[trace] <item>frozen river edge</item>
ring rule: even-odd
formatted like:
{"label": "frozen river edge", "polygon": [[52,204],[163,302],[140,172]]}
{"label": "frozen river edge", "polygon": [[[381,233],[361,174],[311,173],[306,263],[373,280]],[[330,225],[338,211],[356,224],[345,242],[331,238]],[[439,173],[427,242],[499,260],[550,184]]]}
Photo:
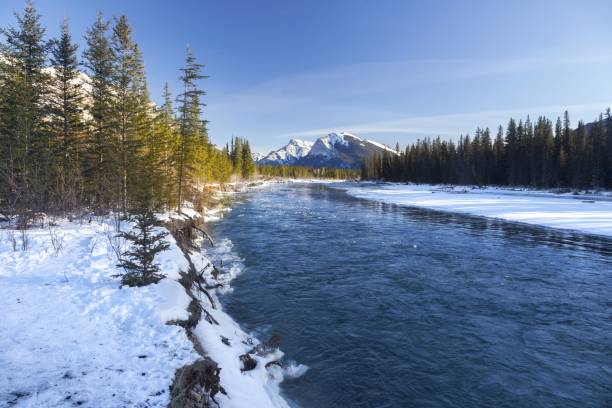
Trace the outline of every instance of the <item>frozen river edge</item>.
{"label": "frozen river edge", "polygon": [[451,186],[361,182],[332,184],[331,187],[344,190],[353,197],[390,204],[418,207],[434,210],[471,215],[560,229],[577,231],[582,233],[612,237],[612,197],[611,193],[593,194],[576,194],[568,193],[558,194],[550,191],[491,187]]}

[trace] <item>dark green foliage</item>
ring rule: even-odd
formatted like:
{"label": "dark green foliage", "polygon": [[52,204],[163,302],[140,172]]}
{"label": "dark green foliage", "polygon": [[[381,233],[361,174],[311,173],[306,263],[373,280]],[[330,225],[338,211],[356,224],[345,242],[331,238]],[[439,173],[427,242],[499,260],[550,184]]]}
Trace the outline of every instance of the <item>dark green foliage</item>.
{"label": "dark green foliage", "polygon": [[241,176],[242,178],[247,179],[253,175],[255,171],[255,165],[248,140],[238,137],[232,138],[231,147],[229,154],[232,164],[233,172]]}
{"label": "dark green foliage", "polygon": [[179,122],[179,131],[180,135],[176,163],[178,168],[177,175],[177,208],[179,213],[183,202],[185,186],[198,177],[198,160],[202,161],[206,159],[204,152],[208,146],[208,138],[206,126],[206,121],[201,120],[201,108],[203,104],[200,98],[206,94],[198,85],[198,81],[208,77],[201,73],[203,65],[196,62],[191,50],[187,49],[184,67],[180,69],[182,73],[180,79],[183,88],[177,99],[180,117]]}
{"label": "dark green foliage", "polygon": [[260,175],[268,177],[301,178],[343,179],[350,180],[358,180],[360,175],[360,170],[339,168],[316,168],[300,166],[289,166],[285,165],[281,166],[265,165],[257,165],[257,171]]}
{"label": "dark green foliage", "polygon": [[398,155],[387,152],[370,158],[362,164],[361,179],[383,179],[389,181],[406,181],[420,183],[437,183],[524,186],[539,188],[612,188],[612,122],[609,111],[587,126],[581,121],[575,130],[570,127],[569,113],[565,112],[563,121],[559,118],[554,127],[549,119],[541,117],[533,124],[529,117],[523,122],[510,119],[505,133],[500,125],[494,141],[490,135],[489,129],[477,129],[473,137],[461,136],[457,142],[426,138],[408,147]]}
{"label": "dark green foliage", "polygon": [[52,135],[50,146],[52,150],[53,165],[51,171],[52,184],[51,188],[52,194],[51,200],[57,208],[64,210],[76,209],[81,203],[82,197],[83,183],[80,166],[84,145],[83,97],[82,84],[79,79],[77,52],[78,46],[72,42],[67,21],[61,25],[61,34],[59,39],[52,41],[51,64],[55,71],[51,78],[50,97],[50,131]]}
{"label": "dark green foliage", "polygon": [[15,14],[18,26],[0,30],[6,39],[1,45],[2,61],[0,61],[0,156],[0,204],[10,209],[25,208],[32,210],[46,210],[49,202],[49,171],[51,164],[51,150],[49,146],[49,135],[44,119],[48,111],[48,106],[44,97],[48,94],[49,74],[44,70],[48,54],[49,44],[45,39],[45,30],[40,23],[40,16],[29,1],[22,15]]}
{"label": "dark green foliage", "polygon": [[[229,150],[218,150],[209,140],[202,100],[205,94],[197,82],[206,77],[201,73],[202,67],[188,51],[181,77],[183,88],[178,98],[179,118],[175,116],[170,91],[166,86],[163,106],[158,108],[150,101],[142,54],[134,39],[127,17],[121,16],[108,22],[100,13],[85,35],[85,45],[81,63],[67,23],[62,24],[59,38],[48,41],[34,6],[28,2],[24,12],[16,15],[16,26],[0,29],[0,60],[0,213],[56,212],[73,211],[88,208],[100,213],[116,210],[126,213],[128,208],[167,208],[179,206],[183,201],[202,202],[204,182],[228,180],[233,170]],[[240,168],[236,173],[248,177],[253,173],[252,160],[244,169]]]}
{"label": "dark green foliage", "polygon": [[160,226],[160,222],[156,218],[153,212],[149,210],[144,210],[135,213],[130,219],[135,225],[134,232],[121,232],[118,236],[125,239],[131,243],[130,249],[123,253],[118,265],[124,269],[125,273],[120,275],[122,281],[122,285],[131,286],[141,286],[157,282],[165,277],[160,272],[159,265],[154,262],[156,254],[168,249],[170,245],[163,239],[169,234],[166,232],[155,232],[156,227]]}
{"label": "dark green foliage", "polygon": [[88,70],[90,81],[90,102],[89,111],[91,118],[88,128],[87,143],[84,164],[84,175],[87,181],[86,186],[86,192],[91,206],[97,209],[111,208],[117,201],[119,196],[116,186],[119,178],[117,162],[118,162],[117,141],[115,133],[116,125],[115,102],[115,94],[113,90],[114,60],[114,54],[108,37],[109,23],[105,21],[102,15],[98,14],[95,23],[87,32],[85,37],[87,45],[84,55],[84,65]]}

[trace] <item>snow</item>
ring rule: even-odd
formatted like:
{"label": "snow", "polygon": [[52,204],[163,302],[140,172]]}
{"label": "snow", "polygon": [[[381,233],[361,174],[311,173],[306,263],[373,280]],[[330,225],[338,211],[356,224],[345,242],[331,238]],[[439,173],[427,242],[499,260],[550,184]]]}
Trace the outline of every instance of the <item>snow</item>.
{"label": "snow", "polygon": [[364,141],[367,143],[371,144],[379,148],[395,154],[397,155],[398,153],[397,151],[393,149],[388,146],[381,143],[376,142],[371,140],[365,139]]}
{"label": "snow", "polygon": [[343,132],[338,133],[332,132],[325,137],[320,139],[331,149],[333,149],[336,144],[341,144],[347,146],[348,146],[348,141],[344,139],[346,138],[343,136],[348,135],[357,138],[356,136]]}
{"label": "snow", "polygon": [[337,156],[336,147],[340,145],[346,147],[350,147],[352,142],[365,148],[368,145],[396,154],[398,153],[388,146],[371,140],[361,138],[349,132],[341,131],[343,132],[332,132],[320,138],[313,142],[296,139],[291,139],[287,145],[280,149],[271,152],[259,161],[262,163],[291,164],[299,162],[299,159],[307,157],[321,157],[329,159]]}
{"label": "snow", "polygon": [[109,239],[115,235],[111,220],[94,220],[82,223],[65,221],[53,229],[65,247],[57,255],[51,243],[51,235],[47,229],[40,228],[27,230],[28,249],[13,251],[8,230],[1,230],[0,253],[0,365],[0,406],[32,407],[71,406],[76,404],[91,407],[146,406],[167,406],[170,385],[176,369],[199,358],[181,327],[164,324],[169,320],[186,318],[186,307],[189,300],[183,288],[176,280],[185,260],[176,244],[159,258],[168,277],[157,284],[139,288],[119,288],[119,280],[111,276],[119,272]]}
{"label": "snow", "polygon": [[[170,235],[166,238],[171,248],[155,257],[167,278],[155,284],[137,288],[119,288],[119,280],[112,276],[120,272],[113,245],[123,252],[127,245],[116,237],[113,218],[93,218],[76,222],[61,220],[52,231],[64,245],[61,251],[54,251],[48,228],[27,229],[28,250],[21,250],[20,231],[0,230],[0,382],[0,406],[31,407],[55,407],[81,405],[88,407],[166,407],[169,401],[169,387],[177,369],[200,358],[182,328],[166,322],[187,319],[191,299],[178,280],[180,271],[188,270],[188,260]],[[283,378],[299,376],[307,370],[305,366],[293,364],[281,368],[275,365],[265,369],[266,363],[279,359],[284,355],[279,349],[264,355],[252,355],[258,362],[256,369],[242,373],[239,356],[252,350],[260,341],[247,333],[222,309],[216,292],[232,291],[229,282],[245,269],[242,261],[232,250],[231,241],[222,239],[210,254],[194,250],[189,255],[195,267],[202,271],[208,284],[223,283],[223,288],[209,291],[217,307],[213,310],[206,296],[195,288],[190,289],[218,324],[212,324],[203,318],[193,331],[209,357],[220,365],[221,384],[228,394],[215,396],[221,407],[288,407],[278,388]],[[212,255],[223,257],[227,264],[218,280],[213,279]],[[206,211],[211,220],[219,220],[227,208],[220,207]],[[173,212],[158,215],[163,219],[182,217]],[[15,237],[18,248],[14,251],[11,237]],[[229,347],[222,340],[222,336],[230,341]],[[123,222],[122,229],[131,228]],[[182,212],[194,211],[186,207]]]}
{"label": "snow", "polygon": [[480,216],[562,229],[574,230],[590,234],[612,236],[612,201],[609,195],[603,194],[599,195],[587,194],[578,195],[568,194],[556,194],[552,192],[520,189],[498,188],[474,188],[467,186],[445,186],[401,184],[346,183],[338,186],[354,197],[375,201]]}
{"label": "snow", "polygon": [[271,152],[260,161],[265,162],[292,162],[308,155],[315,142],[305,141],[297,139],[291,139],[287,145],[275,151]]}

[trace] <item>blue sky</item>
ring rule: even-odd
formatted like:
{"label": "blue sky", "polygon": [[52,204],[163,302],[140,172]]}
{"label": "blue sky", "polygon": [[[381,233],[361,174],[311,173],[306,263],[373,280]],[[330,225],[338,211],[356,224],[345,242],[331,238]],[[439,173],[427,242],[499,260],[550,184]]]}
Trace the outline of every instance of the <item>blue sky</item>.
{"label": "blue sky", "polygon": [[[454,137],[474,130],[476,126],[496,127],[507,122],[509,116],[519,117],[544,115],[555,117],[568,108],[573,121],[591,120],[612,102],[612,10],[608,1],[468,1],[390,1],[270,0],[252,1],[167,1],[35,0],[50,35],[56,35],[60,21],[67,16],[78,42],[100,9],[108,17],[126,13],[133,26],[135,38],[143,51],[152,95],[158,101],[165,80],[174,88],[186,45],[190,45],[211,78],[202,83],[208,93],[206,114],[214,143],[223,144],[234,134],[249,138],[255,151],[265,152],[283,145],[292,137],[312,140],[333,130],[345,130],[392,145],[410,143],[425,136]],[[23,10],[23,0],[3,0],[0,9],[0,26],[14,23],[12,12]]]}

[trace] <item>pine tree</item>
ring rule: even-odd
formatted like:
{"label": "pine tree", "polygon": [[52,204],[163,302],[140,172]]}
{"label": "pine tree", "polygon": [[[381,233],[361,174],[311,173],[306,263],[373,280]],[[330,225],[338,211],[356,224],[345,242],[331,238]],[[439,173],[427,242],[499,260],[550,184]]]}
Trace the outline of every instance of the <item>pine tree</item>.
{"label": "pine tree", "polygon": [[493,149],[494,151],[495,174],[493,184],[503,184],[505,180],[506,170],[505,146],[504,144],[503,127],[499,125]]}
{"label": "pine tree", "polygon": [[580,122],[575,130],[570,128],[569,114],[565,112],[563,121],[558,117],[553,133],[553,123],[548,119],[540,116],[534,126],[528,116],[526,121],[510,119],[504,142],[504,131],[500,125],[495,141],[491,141],[489,129],[477,128],[473,138],[468,135],[459,137],[458,143],[427,138],[407,147],[399,156],[392,157],[376,154],[362,162],[361,171],[362,179],[380,179],[431,183],[525,185],[540,187],[560,187],[583,188],[612,185],[612,173],[610,169],[612,162],[612,119],[609,110],[589,125]]}
{"label": "pine tree", "polygon": [[111,208],[116,205],[120,195],[116,188],[120,175],[117,171],[118,155],[118,146],[115,129],[117,124],[116,111],[116,100],[113,86],[114,68],[114,55],[108,36],[109,23],[104,20],[102,14],[98,14],[95,22],[85,36],[87,47],[84,53],[84,65],[88,70],[90,81],[90,87],[89,98],[90,102],[89,111],[90,119],[88,125],[87,146],[84,159],[84,173],[86,181],[86,191],[92,206],[98,210]]}
{"label": "pine tree", "polygon": [[605,145],[603,128],[604,124],[603,116],[601,114],[598,119],[593,122],[591,130],[591,152],[592,156],[590,180],[591,184],[594,188],[600,188],[602,184],[603,174],[602,175],[603,165],[603,160],[604,155],[601,153],[605,152]]}
{"label": "pine tree", "polygon": [[612,115],[609,107],[605,112],[605,116],[606,145],[605,162],[603,166],[604,170],[603,172],[606,176],[604,181],[606,188],[612,188]]}
{"label": "pine tree", "polygon": [[[69,211],[85,206],[100,212],[115,210],[126,212],[131,208],[180,207],[186,193],[193,193],[189,198],[196,203],[201,195],[201,183],[213,180],[225,181],[231,176],[233,159],[240,164],[235,171],[248,177],[255,171],[248,146],[233,158],[230,152],[217,149],[209,141],[207,123],[202,117],[204,92],[197,85],[197,81],[205,77],[189,51],[182,73],[183,91],[177,99],[179,104],[179,119],[175,118],[169,88],[165,89],[163,106],[158,110],[149,98],[142,55],[132,37],[131,29],[125,15],[115,19],[113,30],[109,32],[110,25],[100,13],[87,31],[83,63],[87,76],[78,72],[77,47],[73,42],[66,22],[62,24],[60,37],[47,44],[44,37],[45,31],[32,4],[28,3],[22,15],[17,14],[17,25],[1,31],[6,40],[1,46],[0,71],[0,209],[9,213],[35,211]],[[51,67],[47,67],[47,55],[51,48]],[[245,140],[239,140],[241,145],[249,145]]]}
{"label": "pine tree", "polygon": [[179,139],[172,101],[172,95],[168,84],[166,82],[163,92],[163,98],[164,102],[158,111],[153,124],[154,130],[154,147],[158,161],[159,171],[158,177],[160,186],[158,188],[158,202],[163,206],[170,208],[176,206],[176,196],[173,184],[176,179],[176,167],[174,161],[179,144]]}
{"label": "pine tree", "polygon": [[[115,59],[115,66],[113,78],[113,87],[116,97],[115,107],[117,118],[117,124],[119,159],[118,163],[120,176],[119,185],[121,209],[125,214],[130,204],[128,189],[135,200],[140,201],[150,199],[152,186],[144,182],[138,171],[149,158],[145,146],[150,136],[150,119],[152,115],[149,108],[150,104],[146,90],[146,83],[141,53],[132,37],[132,31],[126,16],[122,15],[116,20],[113,29],[111,45]],[[148,170],[153,172],[157,168],[153,167]],[[148,177],[143,180],[154,180]],[[143,203],[133,203],[138,205]]]}
{"label": "pine tree", "polygon": [[169,248],[169,244],[164,240],[168,233],[166,232],[155,232],[155,228],[161,225],[151,210],[138,211],[129,219],[135,223],[135,232],[122,232],[118,235],[131,243],[130,249],[123,253],[118,265],[124,269],[125,273],[119,275],[122,280],[122,285],[131,286],[142,286],[157,282],[166,276],[160,274],[160,267],[154,261],[157,254]]}
{"label": "pine tree", "polygon": [[512,117],[508,124],[505,141],[506,151],[506,180],[509,185],[513,185],[517,184],[518,178],[518,154],[519,150],[518,131],[516,123]]}
{"label": "pine tree", "polygon": [[40,16],[29,0],[23,14],[15,14],[18,26],[1,29],[6,41],[2,46],[2,75],[0,125],[0,182],[4,204],[13,209],[47,210],[49,202],[49,178],[51,163],[51,154],[49,134],[44,119],[48,112],[48,106],[45,97],[48,93],[49,75],[45,70],[49,44],[45,39],[45,29],[41,26]]}
{"label": "pine tree", "polygon": [[242,154],[242,166],[241,173],[243,178],[246,179],[250,178],[254,172],[254,164],[250,147],[248,141],[244,141],[243,145]]}
{"label": "pine tree", "polygon": [[82,197],[81,157],[83,146],[83,106],[84,102],[82,84],[78,66],[77,52],[78,46],[72,42],[67,21],[64,21],[61,27],[61,34],[59,39],[53,41],[51,64],[54,70],[51,80],[50,95],[50,131],[52,135],[52,151],[53,163],[52,182],[53,200],[61,210],[66,210],[76,209],[81,203]]}
{"label": "pine tree", "polygon": [[233,138],[233,147],[231,155],[232,157],[232,162],[233,168],[235,173],[241,173],[242,169],[242,162],[243,158],[242,147],[242,140],[238,137]]}
{"label": "pine tree", "polygon": [[176,163],[177,167],[177,208],[180,213],[184,197],[185,189],[187,185],[193,178],[196,164],[193,159],[198,156],[194,153],[198,150],[198,143],[203,141],[197,139],[203,124],[199,116],[200,110],[200,97],[206,93],[198,87],[198,81],[208,77],[201,74],[203,65],[196,62],[191,50],[187,49],[185,65],[180,71],[184,74],[180,77],[183,87],[183,92],[178,96],[177,100],[179,104],[180,122],[180,140]]}

